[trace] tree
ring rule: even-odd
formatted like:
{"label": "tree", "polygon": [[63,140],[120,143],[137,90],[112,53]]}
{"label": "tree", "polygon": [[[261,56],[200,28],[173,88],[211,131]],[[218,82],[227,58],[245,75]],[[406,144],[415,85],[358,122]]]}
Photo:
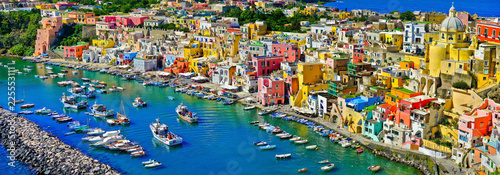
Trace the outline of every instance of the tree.
{"label": "tree", "polygon": [[24,55],[24,52],[25,48],[23,44],[18,44],[9,49],[9,53],[13,55],[17,55],[22,56]]}
{"label": "tree", "polygon": [[470,89],[469,85],[465,82],[463,81],[460,81],[453,83],[452,86],[453,87],[455,88],[467,90]]}
{"label": "tree", "polygon": [[405,20],[412,21],[416,19],[415,15],[412,13],[414,12],[406,11],[404,12],[400,15],[400,19]]}

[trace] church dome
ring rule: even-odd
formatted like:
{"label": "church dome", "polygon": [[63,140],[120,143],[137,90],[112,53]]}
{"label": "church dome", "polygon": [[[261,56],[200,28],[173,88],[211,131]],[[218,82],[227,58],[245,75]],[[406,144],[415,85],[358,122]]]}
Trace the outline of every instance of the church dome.
{"label": "church dome", "polygon": [[452,16],[448,16],[450,17],[445,18],[441,24],[441,26],[440,31],[445,32],[464,32],[465,30],[464,24],[462,22],[459,18]]}

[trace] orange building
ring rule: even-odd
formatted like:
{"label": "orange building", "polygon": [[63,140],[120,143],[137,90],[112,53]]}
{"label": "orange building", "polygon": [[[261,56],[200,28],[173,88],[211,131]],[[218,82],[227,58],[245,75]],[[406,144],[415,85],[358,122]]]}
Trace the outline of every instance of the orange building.
{"label": "orange building", "polygon": [[67,58],[81,58],[84,50],[88,49],[89,45],[88,43],[84,44],[80,44],[75,46],[65,46],[64,49],[64,56]]}
{"label": "orange building", "polygon": [[[95,24],[95,14],[92,12],[69,12],[68,14],[68,18],[73,19],[75,19],[75,22],[81,24]],[[88,18],[92,18],[93,19],[88,20]],[[91,23],[88,23],[89,22]]]}
{"label": "orange building", "polygon": [[415,68],[414,62],[412,61],[401,61],[400,64],[400,69],[405,70],[409,70],[410,68],[413,69]]}
{"label": "orange building", "polygon": [[422,95],[422,92],[414,92],[405,88],[392,88],[390,93],[387,93],[385,97],[385,102],[390,105],[392,106],[397,105],[400,101],[402,99],[406,99],[412,97],[419,96],[417,95]]}

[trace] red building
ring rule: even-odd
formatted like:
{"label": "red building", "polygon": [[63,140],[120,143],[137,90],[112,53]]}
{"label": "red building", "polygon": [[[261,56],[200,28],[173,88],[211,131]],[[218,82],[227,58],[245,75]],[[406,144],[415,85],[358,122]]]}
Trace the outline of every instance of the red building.
{"label": "red building", "polygon": [[477,25],[476,29],[477,29],[476,35],[477,33],[477,38],[481,41],[488,41],[493,42],[500,43],[500,23],[494,22],[477,20]]}
{"label": "red building", "polygon": [[350,49],[352,49],[352,62],[355,63],[361,63],[363,59],[363,45],[359,44],[355,44],[353,45],[349,45]]}
{"label": "red building", "polygon": [[272,43],[272,51],[273,55],[283,56],[283,61],[288,62],[294,62],[298,59],[300,54],[300,50],[297,45],[298,44],[284,43]]}
{"label": "red building", "polygon": [[268,57],[264,56],[259,56],[261,57],[253,57],[251,63],[252,61],[252,64],[255,69],[256,77],[254,78],[258,78],[264,75],[268,75],[275,70],[280,69],[281,62],[284,60],[283,56],[272,56]]}

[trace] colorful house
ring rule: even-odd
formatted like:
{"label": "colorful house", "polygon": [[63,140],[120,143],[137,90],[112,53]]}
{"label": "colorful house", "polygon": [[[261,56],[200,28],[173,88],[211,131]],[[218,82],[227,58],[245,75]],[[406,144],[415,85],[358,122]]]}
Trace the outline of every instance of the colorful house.
{"label": "colorful house", "polygon": [[281,62],[284,60],[283,56],[272,56],[268,57],[264,56],[259,56],[257,57],[252,57],[252,59],[251,63],[255,69],[255,73],[256,78],[258,78],[264,75],[268,75],[272,72],[276,70],[280,69]]}
{"label": "colorful house", "polygon": [[41,22],[42,26],[41,29],[37,29],[37,38],[35,44],[35,51],[33,55],[34,56],[39,56],[47,53],[47,52],[50,48],[50,46],[54,41],[59,31],[63,24],[62,21],[62,17],[53,17],[51,18],[43,18]]}
{"label": "colorful house", "polygon": [[89,49],[87,48],[89,47],[88,43],[82,43],[84,42],[78,44],[74,46],[64,46],[64,57],[69,58],[82,58],[83,50]]}
{"label": "colorful house", "polygon": [[465,148],[471,148],[476,146],[482,144],[482,136],[489,136],[493,128],[492,119],[492,109],[496,110],[499,109],[500,105],[495,103],[492,99],[486,99],[483,104],[473,109],[471,112],[465,113],[461,116],[458,123],[459,137],[458,143],[458,147]]}
{"label": "colorful house", "polygon": [[301,52],[297,45],[298,44],[282,43],[272,43],[272,54],[274,55],[283,56],[284,58],[283,62],[284,61],[289,62],[295,62],[299,57],[300,59],[300,52]]}
{"label": "colorful house", "polygon": [[285,96],[285,89],[284,80],[281,78],[279,78],[271,76],[272,77],[262,77],[258,78],[258,100],[263,106],[278,104],[283,104],[285,101],[284,94]]}
{"label": "colorful house", "polygon": [[398,109],[396,113],[395,123],[399,125],[399,127],[406,129],[407,129],[411,128],[412,120],[411,111],[415,109],[419,109],[424,107],[428,104],[435,99],[428,96],[422,95],[417,96],[404,99],[403,100],[402,98],[398,104]]}
{"label": "colorful house", "polygon": [[401,100],[402,99],[404,99],[417,96],[422,94],[422,92],[414,92],[405,88],[392,88],[390,93],[386,94],[385,97],[385,102],[390,105],[393,106],[398,104]]}

